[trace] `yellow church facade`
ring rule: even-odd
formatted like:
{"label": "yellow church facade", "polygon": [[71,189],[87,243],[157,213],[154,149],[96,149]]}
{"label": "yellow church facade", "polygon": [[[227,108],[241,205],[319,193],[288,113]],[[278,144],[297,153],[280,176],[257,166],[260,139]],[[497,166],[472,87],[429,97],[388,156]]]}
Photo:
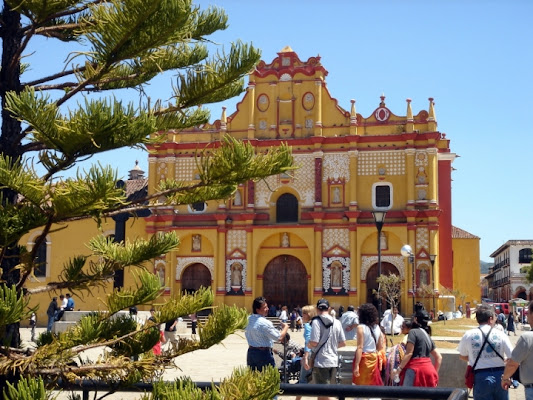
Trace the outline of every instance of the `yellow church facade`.
{"label": "yellow church facade", "polygon": [[[428,109],[413,113],[410,98],[400,116],[388,109],[384,95],[377,101],[375,110],[367,117],[357,113],[355,100],[345,110],[330,93],[326,84],[327,72],[318,56],[303,61],[287,46],[269,63],[262,61],[250,75],[247,89],[233,114],[223,109],[220,120],[183,132],[168,132],[165,142],[150,149],[147,193],[153,193],[159,181],[168,177],[188,182],[198,179],[194,154],[200,149],[215,144],[226,134],[247,141],[260,152],[284,142],[292,147],[296,169],[290,173],[240,185],[232,199],[182,206],[162,206],[151,208],[150,215],[126,221],[123,233],[128,240],[176,230],[181,240],[181,247],[149,265],[167,287],[162,298],[208,286],[216,292],[216,304],[235,304],[250,309],[254,297],[265,296],[270,304],[293,306],[311,304],[325,296],[333,307],[375,302],[380,257],[382,274],[394,273],[401,277],[400,311],[404,314],[412,313],[414,301],[422,301],[427,309],[439,308],[438,295],[448,289],[465,293],[464,301],[473,304],[480,301],[479,274],[479,238],[474,236],[456,243],[451,218],[451,170],[455,155],[445,134],[438,131],[433,99],[428,100]],[[72,223],[64,232],[50,233],[50,277],[59,275],[62,260],[73,250],[64,243],[76,242],[81,247],[95,230],[84,223]],[[373,211],[387,212],[379,239]],[[414,260],[401,256],[400,250],[405,243],[412,247]],[[82,309],[95,308],[93,297],[78,301]],[[108,234],[117,228],[117,221],[108,221]],[[127,272],[121,284],[131,285],[131,278]]]}
{"label": "yellow church facade", "polygon": [[[327,72],[317,56],[302,62],[291,48],[284,48],[271,63],[261,62],[250,76],[246,92],[231,115],[224,108],[220,120],[186,132],[169,132],[165,143],[152,149],[149,159],[149,192],[153,192],[158,181],[167,177],[194,182],[197,173],[194,158],[196,150],[215,143],[227,134],[250,143],[260,152],[286,141],[292,148],[297,169],[289,175],[270,177],[264,181],[250,182],[240,187],[233,198],[226,201],[159,209],[146,219],[147,232],[177,231],[183,241],[180,249],[159,262],[158,267],[169,284],[168,294],[197,289],[201,285],[214,288],[217,302],[250,307],[253,298],[263,294],[270,303],[292,306],[314,303],[323,296],[334,306],[374,302],[378,269],[378,235],[372,211],[386,211],[386,218],[381,234],[381,274],[395,273],[402,278],[401,311],[407,314],[412,311],[413,295],[429,309],[433,308],[432,300],[445,288],[466,293],[466,301],[480,301],[480,290],[472,276],[479,273],[479,265],[454,263],[464,253],[479,252],[479,243],[474,240],[471,246],[461,246],[458,254],[454,254],[451,217],[451,164],[455,158],[445,134],[438,131],[433,99],[429,99],[428,109],[414,114],[408,98],[404,116],[398,116],[388,109],[383,95],[373,114],[367,117],[358,114],[353,100],[348,110],[342,108],[328,90],[326,83]],[[415,257],[413,264],[399,253],[405,243],[411,245]],[[428,287],[433,288],[433,296],[427,296]]]}

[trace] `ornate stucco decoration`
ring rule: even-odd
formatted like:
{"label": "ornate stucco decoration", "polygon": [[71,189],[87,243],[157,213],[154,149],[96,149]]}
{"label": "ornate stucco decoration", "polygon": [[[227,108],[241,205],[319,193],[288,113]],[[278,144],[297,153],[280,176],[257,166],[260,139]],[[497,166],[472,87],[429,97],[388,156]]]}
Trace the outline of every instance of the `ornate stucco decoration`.
{"label": "ornate stucco decoration", "polygon": [[198,263],[202,264],[207,267],[210,272],[211,276],[211,280],[214,280],[214,257],[177,257],[176,276],[176,280],[180,280],[183,270],[188,266],[192,264]]}
{"label": "ornate stucco decoration", "polygon": [[337,257],[323,257],[322,261],[323,283],[323,289],[324,293],[336,295],[345,294],[350,290],[350,257]]}
{"label": "ornate stucco decoration", "polygon": [[[403,281],[405,278],[405,262],[404,257],[400,256],[388,256],[386,255],[381,257],[382,263],[387,262],[395,266],[398,270],[400,274],[400,277]],[[378,258],[376,254],[376,256],[362,256],[361,271],[361,280],[366,280],[369,268],[378,262]]]}
{"label": "ornate stucco decoration", "polygon": [[428,228],[423,227],[419,227],[416,231],[416,248],[419,249],[425,248],[429,248],[429,232]]}
{"label": "ornate stucco decoration", "polygon": [[323,251],[327,251],[337,245],[347,250],[350,248],[349,243],[349,229],[329,229],[325,228],[323,232]]}
{"label": "ornate stucco decoration", "polygon": [[243,259],[226,259],[226,292],[229,294],[243,294],[242,288],[244,288],[246,283],[247,267],[247,260]]}
{"label": "ornate stucco decoration", "polygon": [[292,172],[294,179],[287,180],[288,183],[284,184],[277,176],[272,176],[260,181],[256,183],[255,198],[255,205],[259,208],[267,208],[273,193],[283,186],[290,187],[298,192],[301,206],[308,207],[313,207],[314,183],[315,179],[314,170],[314,156],[311,154],[298,154],[293,156],[295,162],[300,168]]}
{"label": "ornate stucco decoration", "polygon": [[196,157],[181,157],[177,159],[175,167],[175,180],[187,181],[194,180],[194,175],[197,168]]}
{"label": "ornate stucco decoration", "polygon": [[381,151],[377,152],[359,152],[357,161],[358,165],[358,175],[377,175],[379,168],[384,168],[387,175],[405,175],[406,171],[405,160],[405,153],[397,151]]}
{"label": "ornate stucco decoration", "polygon": [[247,235],[246,231],[241,229],[237,230],[236,229],[232,229],[227,232],[226,254],[231,254],[234,250],[238,249],[242,251],[242,252],[246,252],[247,248]]}
{"label": "ornate stucco decoration", "polygon": [[350,180],[350,158],[349,154],[345,153],[325,153],[323,159],[323,174],[322,179],[325,183],[328,179],[332,179],[336,181],[344,177],[346,183]]}

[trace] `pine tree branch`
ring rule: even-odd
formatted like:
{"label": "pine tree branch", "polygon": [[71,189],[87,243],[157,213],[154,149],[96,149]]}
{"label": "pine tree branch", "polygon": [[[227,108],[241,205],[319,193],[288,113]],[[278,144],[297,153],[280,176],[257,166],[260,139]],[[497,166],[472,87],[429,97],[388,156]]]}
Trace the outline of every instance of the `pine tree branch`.
{"label": "pine tree branch", "polygon": [[58,73],[41,78],[33,81],[27,82],[22,84],[23,87],[27,86],[31,86],[33,87],[39,84],[46,82],[51,81],[67,76],[71,75],[78,72],[83,72],[87,68],[83,66],[78,68],[62,71]]}

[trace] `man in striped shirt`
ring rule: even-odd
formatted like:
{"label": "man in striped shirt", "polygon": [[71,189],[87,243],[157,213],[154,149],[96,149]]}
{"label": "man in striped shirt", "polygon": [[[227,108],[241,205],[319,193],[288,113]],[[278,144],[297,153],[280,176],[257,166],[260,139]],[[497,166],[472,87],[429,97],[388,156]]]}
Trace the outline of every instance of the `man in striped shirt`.
{"label": "man in striped shirt", "polygon": [[253,370],[261,370],[264,366],[269,365],[275,367],[275,363],[272,351],[273,341],[281,341],[284,339],[289,327],[287,323],[281,323],[281,331],[275,328],[272,322],[265,317],[268,315],[268,305],[264,297],[257,297],[253,303],[253,312],[248,319],[248,324],[245,330],[245,336],[248,342],[249,346],[247,354],[247,365]]}

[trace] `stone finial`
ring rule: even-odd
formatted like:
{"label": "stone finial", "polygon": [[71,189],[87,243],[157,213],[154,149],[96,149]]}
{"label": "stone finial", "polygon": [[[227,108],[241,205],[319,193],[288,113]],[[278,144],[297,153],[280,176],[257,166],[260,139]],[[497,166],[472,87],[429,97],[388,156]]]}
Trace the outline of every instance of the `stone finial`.
{"label": "stone finial", "polygon": [[407,98],[409,99],[406,99],[407,105],[407,114],[406,119],[407,117],[407,121],[413,121],[413,114],[411,104],[411,99]]}
{"label": "stone finial", "polygon": [[351,112],[350,114],[351,118],[356,118],[356,108],[355,104],[356,102],[353,98],[351,101]]}
{"label": "stone finial", "polygon": [[429,98],[429,110],[428,121],[435,121],[436,123],[436,118],[434,106],[434,100],[433,98]]}

